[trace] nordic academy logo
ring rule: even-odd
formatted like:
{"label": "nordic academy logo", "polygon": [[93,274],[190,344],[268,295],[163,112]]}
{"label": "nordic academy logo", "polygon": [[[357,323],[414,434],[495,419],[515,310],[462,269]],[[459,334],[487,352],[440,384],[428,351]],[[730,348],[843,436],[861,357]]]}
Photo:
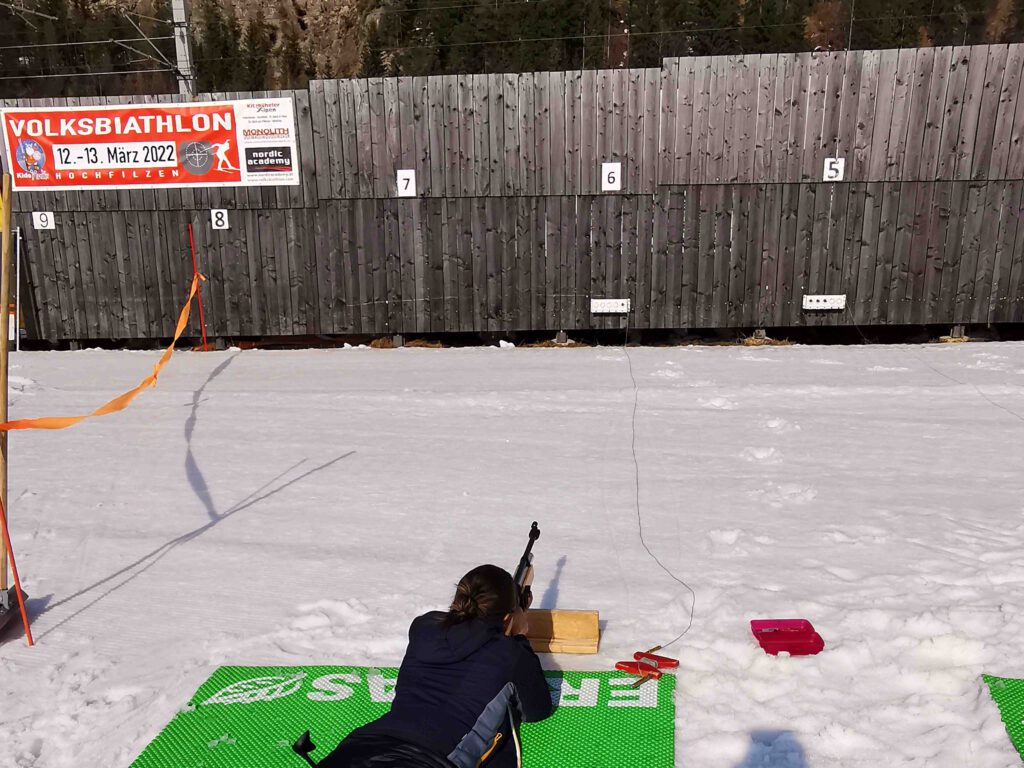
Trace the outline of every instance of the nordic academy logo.
{"label": "nordic academy logo", "polygon": [[[289,676],[261,676],[232,683],[201,703],[201,705],[246,705],[283,699],[304,691],[306,699],[313,702],[341,701],[358,694],[360,699],[368,698],[371,703],[391,703],[394,698],[397,678],[383,675],[371,667],[365,675],[356,672],[330,673],[311,679],[305,670]],[[657,708],[659,686],[649,684],[634,690],[635,679],[630,677],[593,678],[583,676],[576,685],[563,677],[549,675],[548,679],[553,703],[560,707],[614,707]]]}

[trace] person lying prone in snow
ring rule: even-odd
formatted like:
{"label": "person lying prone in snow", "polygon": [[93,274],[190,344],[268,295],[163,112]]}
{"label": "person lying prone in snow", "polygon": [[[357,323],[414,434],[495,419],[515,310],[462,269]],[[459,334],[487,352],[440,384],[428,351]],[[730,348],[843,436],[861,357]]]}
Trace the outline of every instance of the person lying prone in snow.
{"label": "person lying prone in snow", "polygon": [[528,625],[512,575],[495,565],[482,565],[468,572],[459,583],[449,612],[433,611],[415,619],[410,627],[408,648],[400,668],[391,710],[381,718],[352,732],[319,766],[325,768],[511,768],[521,765],[519,723],[543,720],[552,713],[552,697],[540,663],[525,636]]}

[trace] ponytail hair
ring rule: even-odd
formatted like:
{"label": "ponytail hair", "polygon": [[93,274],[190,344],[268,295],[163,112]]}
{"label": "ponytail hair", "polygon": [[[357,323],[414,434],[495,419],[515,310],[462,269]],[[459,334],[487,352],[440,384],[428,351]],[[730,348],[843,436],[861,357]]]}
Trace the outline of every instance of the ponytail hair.
{"label": "ponytail hair", "polygon": [[518,599],[513,578],[507,571],[497,566],[488,564],[479,566],[470,571],[460,580],[450,608],[443,621],[444,625],[450,627],[474,619],[499,619],[514,611],[518,604]]}

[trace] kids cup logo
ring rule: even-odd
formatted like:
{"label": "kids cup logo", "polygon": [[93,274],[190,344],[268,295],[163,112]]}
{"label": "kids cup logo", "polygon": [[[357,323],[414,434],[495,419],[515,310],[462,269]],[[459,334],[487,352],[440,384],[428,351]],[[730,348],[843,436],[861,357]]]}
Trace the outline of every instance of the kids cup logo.
{"label": "kids cup logo", "polygon": [[271,676],[260,677],[241,681],[231,684],[204,701],[203,705],[218,704],[248,704],[269,701],[290,696],[301,688],[306,672],[300,672],[291,677]]}
{"label": "kids cup logo", "polygon": [[19,141],[16,151],[16,159],[20,167],[26,172],[35,177],[43,176],[46,159],[45,152],[39,143],[30,139],[23,139]]}

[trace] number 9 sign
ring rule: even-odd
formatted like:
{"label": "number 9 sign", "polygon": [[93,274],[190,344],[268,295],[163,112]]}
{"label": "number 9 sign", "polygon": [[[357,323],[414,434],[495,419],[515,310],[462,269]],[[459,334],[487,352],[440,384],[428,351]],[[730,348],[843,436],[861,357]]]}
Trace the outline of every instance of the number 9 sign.
{"label": "number 9 sign", "polygon": [[45,212],[32,212],[34,230],[55,230],[55,222],[53,212],[47,211]]}

